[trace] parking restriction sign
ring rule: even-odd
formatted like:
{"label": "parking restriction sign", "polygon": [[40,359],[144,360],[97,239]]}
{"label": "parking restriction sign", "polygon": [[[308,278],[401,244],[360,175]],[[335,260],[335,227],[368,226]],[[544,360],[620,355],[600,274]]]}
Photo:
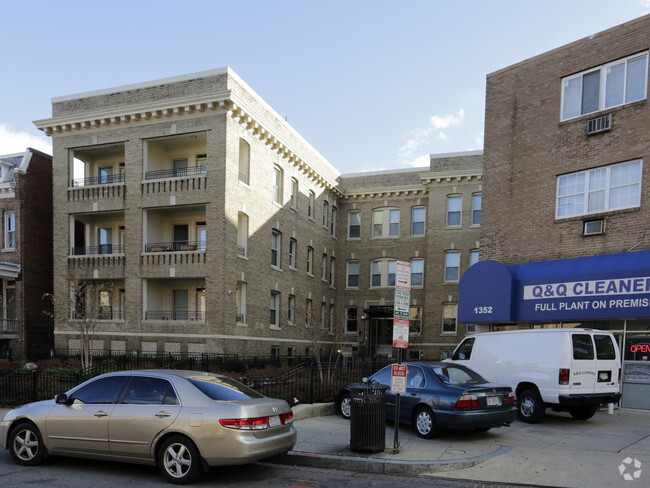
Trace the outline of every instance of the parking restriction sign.
{"label": "parking restriction sign", "polygon": [[406,388],[407,366],[399,364],[393,364],[391,370],[391,393],[397,394],[406,393]]}

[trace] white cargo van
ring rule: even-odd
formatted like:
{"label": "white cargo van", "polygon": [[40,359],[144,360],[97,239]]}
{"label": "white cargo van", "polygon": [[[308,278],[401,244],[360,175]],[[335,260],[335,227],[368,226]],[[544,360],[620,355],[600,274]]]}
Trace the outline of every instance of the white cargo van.
{"label": "white cargo van", "polygon": [[599,406],[617,402],[620,398],[619,387],[621,366],[618,347],[611,333],[592,329],[535,329],[482,333],[466,337],[457,347],[450,360],[466,365],[490,381],[511,386],[516,395],[518,406],[518,416],[523,422],[534,423],[542,419],[546,406],[556,411],[568,411],[574,418],[584,420],[591,418]]}

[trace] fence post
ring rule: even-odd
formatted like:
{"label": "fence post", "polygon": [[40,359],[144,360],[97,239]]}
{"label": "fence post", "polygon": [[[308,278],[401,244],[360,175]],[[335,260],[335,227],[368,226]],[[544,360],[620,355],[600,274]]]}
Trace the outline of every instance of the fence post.
{"label": "fence post", "polygon": [[38,392],[38,371],[34,370],[32,372],[32,383],[31,402],[39,401],[38,400],[38,396],[37,398]]}
{"label": "fence post", "polygon": [[309,396],[310,400],[309,403],[312,404],[314,403],[314,376],[315,378],[314,369],[315,364],[312,360],[310,363],[310,392]]}

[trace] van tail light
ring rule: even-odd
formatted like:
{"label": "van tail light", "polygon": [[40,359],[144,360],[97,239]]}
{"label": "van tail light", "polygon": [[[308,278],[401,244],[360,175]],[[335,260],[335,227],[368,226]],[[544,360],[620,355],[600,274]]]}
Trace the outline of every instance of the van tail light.
{"label": "van tail light", "polygon": [[515,396],[514,392],[510,392],[507,399],[507,404],[509,405],[513,405],[515,401]]}
{"label": "van tail light", "polygon": [[560,369],[559,372],[559,384],[562,385],[568,385],[570,381],[570,369]]}
{"label": "van tail light", "polygon": [[471,394],[465,394],[458,399],[456,403],[456,408],[474,408],[478,407],[478,396]]}

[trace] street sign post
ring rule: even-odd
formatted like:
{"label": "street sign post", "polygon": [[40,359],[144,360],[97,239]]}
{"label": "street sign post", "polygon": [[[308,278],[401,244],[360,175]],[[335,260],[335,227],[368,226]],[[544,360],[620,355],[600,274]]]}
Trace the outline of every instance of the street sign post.
{"label": "street sign post", "polygon": [[400,378],[399,383],[399,387],[400,391],[392,391],[396,394],[395,415],[395,431],[393,453],[396,454],[400,452],[399,433],[400,403],[400,393],[406,393],[406,366],[401,366],[402,356],[402,351],[408,348],[410,310],[411,270],[411,262],[397,261],[395,275],[394,310],[393,339],[393,347],[397,348],[398,365],[393,365],[392,374],[393,375],[397,372],[403,373],[403,386],[401,376],[391,376],[391,386],[393,383],[393,377]]}

